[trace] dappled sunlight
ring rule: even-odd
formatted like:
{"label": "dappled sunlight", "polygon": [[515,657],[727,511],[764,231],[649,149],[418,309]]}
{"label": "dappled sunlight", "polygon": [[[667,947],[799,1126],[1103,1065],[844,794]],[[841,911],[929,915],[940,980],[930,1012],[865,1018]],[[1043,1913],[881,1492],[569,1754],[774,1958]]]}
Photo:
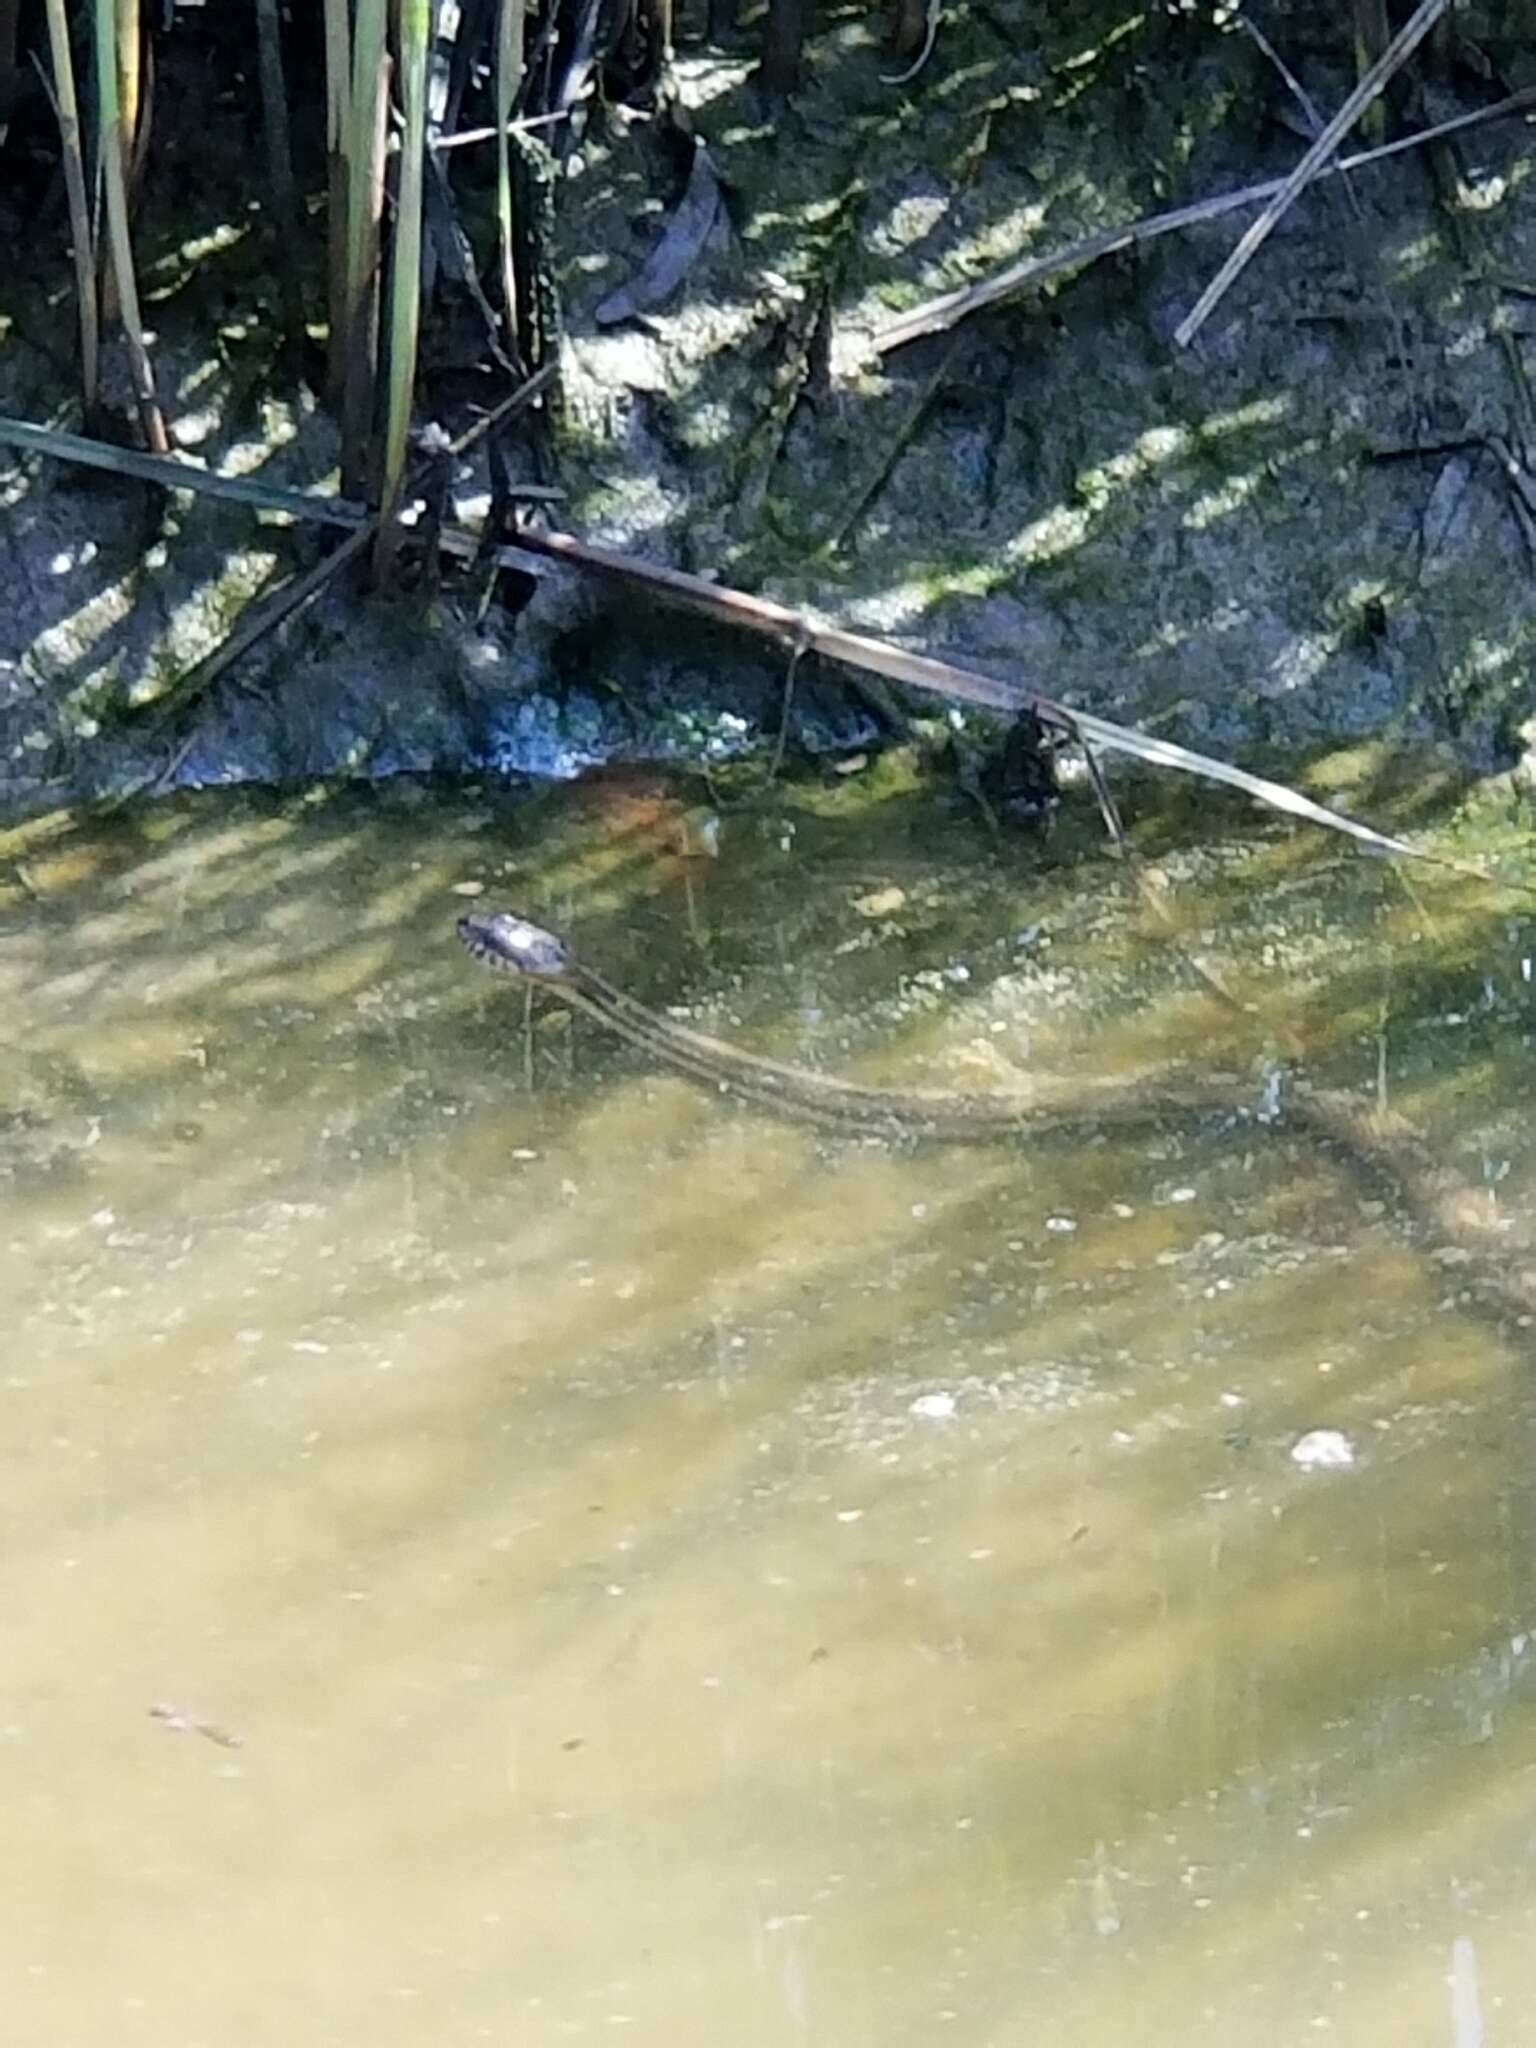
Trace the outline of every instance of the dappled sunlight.
{"label": "dappled sunlight", "polygon": [[[1231,2040],[1481,2048],[1536,2007],[1530,1784],[1536,1669],[1536,987],[1529,757],[1536,608],[1523,314],[1529,131],[1506,121],[1435,185],[1421,150],[1301,195],[1186,350],[1180,325],[1254,213],[1211,205],[1297,162],[1295,89],[1229,6],[934,1],[926,41],[840,0],[808,28],[800,88],[769,108],[732,7],[660,22],[666,66],[615,47],[590,79],[547,10],[527,54],[550,102],[518,182],[517,322],[497,296],[494,149],[437,159],[415,425],[487,426],[529,363],[560,371],[535,420],[454,461],[443,517],[505,512],[504,486],[571,533],[916,649],[1304,786],[1429,856],[1389,865],[1200,782],[1062,748],[1060,800],[1027,836],[1006,829],[971,714],[853,690],[821,659],[683,624],[622,587],[445,568],[376,602],[331,590],[253,670],[202,670],[259,598],[328,550],[293,519],[0,449],[8,571],[2,746],[20,802],[253,778],[263,793],[41,816],[0,836],[0,1753],[9,2029],[39,2043],[553,2044],[625,2033],[642,2048],[1227,2047]],[[255,74],[231,44],[161,79],[206,125],[149,154],[133,229],[173,441],[222,474],[334,490],[339,442],[319,358],[325,253],[322,99],[291,76],[299,228],[279,250],[254,187]],[[1,413],[63,421],[67,298],[48,219],[0,328]],[[560,934],[587,1004],[485,972],[454,936],[460,915],[506,908]],[[1278,36],[1320,107],[1336,107],[1363,55],[1337,24]],[[1480,105],[1509,50],[1468,17],[1429,96]],[[898,317],[1029,257],[1051,272],[952,328]],[[432,65],[464,125],[484,116],[486,79],[450,8]],[[702,211],[622,319],[609,296],[665,250],[695,137]],[[704,765],[527,788],[634,750]],[[314,16],[286,10],[286,44],[321,76]],[[782,719],[770,765],[719,766]]]}
{"label": "dappled sunlight", "polygon": [[[899,777],[876,789],[783,784],[726,813],[714,861],[669,851],[661,796],[551,799],[531,810],[389,797],[159,807],[103,829],[34,826],[0,951],[21,1122],[0,1132],[0,1251],[11,1305],[0,1651],[14,1673],[6,1805],[30,1897],[54,1903],[25,1937],[58,1986],[99,1922],[92,1980],[149,1985],[145,2015],[213,2016],[245,1995],[244,1942],[184,1972],[186,1885],[208,1885],[333,2038],[408,2042],[425,1996],[446,2039],[495,2023],[542,2042],[624,2011],[639,2039],[699,2038],[727,2001],[748,2044],[778,2042],[802,2006],[820,2031],[987,2041],[1046,2023],[1060,2042],[1218,2040],[1176,1989],[1197,1965],[1213,2008],[1340,2014],[1382,1962],[1350,1912],[1327,1938],[1351,1960],[1342,1992],[1307,1975],[1330,1896],[1433,1915],[1468,1851],[1467,1806],[1507,1843],[1490,1865],[1480,1949],[1507,1989],[1524,1967],[1503,1937],[1524,1867],[1506,1798],[1533,1616],[1529,1331],[1490,1313],[1432,1240],[1303,1133],[1208,1119],[1139,1131],[1095,1126],[968,1149],[863,1141],[783,1124],[688,1083],[474,968],[451,938],[454,913],[482,897],[560,920],[583,956],[646,1001],[766,1051],[894,1086],[1116,1076],[1153,1091],[1166,1070],[1244,1070],[1276,1037],[1369,1085],[1383,980],[1411,1109],[1459,1152],[1521,1084],[1525,937],[1487,890],[1458,876],[1399,889],[1385,870],[1277,833],[1161,860],[1177,941],[1107,862],[1043,869],[984,851]],[[336,2005],[329,1984],[385,1950],[407,2001]],[[1500,1200],[1529,1218],[1536,1161],[1512,1128]],[[1311,1472],[1290,1451],[1313,1429],[1343,1431],[1355,1463]],[[1251,1013],[1227,1011],[1188,975],[1186,946],[1235,982]],[[156,1702],[238,1735],[238,1750],[154,1722]]]}

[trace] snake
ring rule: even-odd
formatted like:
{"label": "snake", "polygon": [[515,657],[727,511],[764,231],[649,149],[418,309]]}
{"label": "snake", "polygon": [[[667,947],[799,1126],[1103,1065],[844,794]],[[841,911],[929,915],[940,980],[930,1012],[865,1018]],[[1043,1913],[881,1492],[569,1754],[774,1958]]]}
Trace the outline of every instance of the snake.
{"label": "snake", "polygon": [[1160,1082],[1153,1090],[1073,1080],[1069,1100],[1041,1089],[1004,1089],[978,1094],[942,1089],[873,1087],[774,1060],[692,1028],[641,1003],[582,960],[560,936],[511,911],[461,915],[457,935],[477,961],[530,987],[544,990],[662,1064],[711,1090],[726,1093],[790,1119],[849,1134],[916,1138],[951,1144],[992,1144],[1033,1134],[1090,1137],[1107,1126],[1152,1128],[1216,1117],[1256,1132],[1294,1129],[1322,1143],[1368,1185],[1394,1193],[1418,1229],[1472,1264],[1503,1310],[1526,1327],[1536,1318],[1536,1259],[1511,1260],[1510,1228],[1489,1197],[1434,1157],[1416,1127],[1398,1113],[1365,1103],[1349,1091],[1290,1079],[1280,1107],[1254,1099],[1239,1081]]}

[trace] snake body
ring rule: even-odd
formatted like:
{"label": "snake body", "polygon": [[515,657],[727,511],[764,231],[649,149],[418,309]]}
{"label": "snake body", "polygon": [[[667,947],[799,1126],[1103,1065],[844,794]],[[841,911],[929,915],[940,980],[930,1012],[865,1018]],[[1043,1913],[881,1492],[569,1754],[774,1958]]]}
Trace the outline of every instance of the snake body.
{"label": "snake body", "polygon": [[690,1028],[638,1002],[574,956],[561,938],[513,913],[461,916],[457,931],[471,953],[490,967],[545,989],[653,1057],[705,1086],[724,1091],[799,1121],[848,1132],[881,1136],[908,1135],[946,1143],[991,1143],[1030,1131],[1072,1134],[1104,1121],[1153,1126],[1177,1116],[1242,1112],[1238,1090],[1208,1085],[1162,1091],[1155,1097],[1077,1084],[1070,1104],[1036,1090],[1002,1090],[982,1095],[947,1090],[875,1088],[778,1062]]}
{"label": "snake body", "polygon": [[497,971],[546,990],[655,1059],[710,1089],[724,1091],[795,1120],[849,1133],[918,1137],[945,1143],[979,1144],[1039,1134],[1092,1136],[1108,1125],[1145,1128],[1218,1117],[1250,1129],[1289,1128],[1317,1138],[1373,1188],[1397,1197],[1420,1231],[1474,1263],[1506,1312],[1528,1325],[1536,1308],[1536,1261],[1510,1262],[1507,1229],[1488,1196],[1434,1159],[1414,1125],[1393,1112],[1367,1107],[1346,1091],[1289,1083],[1282,1117],[1261,1116],[1240,1084],[1215,1081],[1158,1087],[1154,1092],[1073,1084],[1071,1101],[1035,1089],[971,1094],[944,1090],[875,1088],[774,1061],[684,1025],[638,1002],[576,957],[559,936],[513,913],[467,914],[458,920],[458,934],[472,955]]}

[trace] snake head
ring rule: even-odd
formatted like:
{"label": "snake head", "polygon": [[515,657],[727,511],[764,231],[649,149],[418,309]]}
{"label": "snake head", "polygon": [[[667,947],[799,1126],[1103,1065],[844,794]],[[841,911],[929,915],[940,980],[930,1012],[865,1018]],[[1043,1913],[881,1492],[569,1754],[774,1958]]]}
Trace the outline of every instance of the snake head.
{"label": "snake head", "polygon": [[541,982],[562,981],[573,963],[563,940],[546,930],[512,913],[483,914],[470,912],[459,919],[456,927],[461,941],[476,958],[497,969]]}

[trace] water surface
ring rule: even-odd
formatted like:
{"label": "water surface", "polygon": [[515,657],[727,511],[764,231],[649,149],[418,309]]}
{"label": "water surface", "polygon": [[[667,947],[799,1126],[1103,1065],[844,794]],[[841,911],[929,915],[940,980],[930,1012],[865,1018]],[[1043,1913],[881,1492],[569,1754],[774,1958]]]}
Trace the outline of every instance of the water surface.
{"label": "water surface", "polygon": [[[1402,1108],[1521,1241],[1536,1217],[1529,1085],[1533,922],[1465,879],[1398,875],[1309,836],[1235,831],[1160,865],[1176,942],[1112,860],[992,842],[977,823],[895,777],[888,785],[781,788],[723,810],[715,859],[709,794],[615,784],[529,805],[400,789],[295,802],[207,799],[28,831],[0,867],[0,1791],[0,1959],[12,2043],[740,2043],[1109,2043],[1516,2041],[1535,2002],[1536,1335],[1399,1205],[1297,1134],[1247,1117],[959,1150],[838,1140],[714,1098],[473,967],[451,935],[467,901],[535,914],[634,994],[759,1049],[877,1082],[987,1088],[1023,1076],[1229,1072],[1260,1103],[1267,1055]],[[1353,1461],[1311,1470],[1292,1451],[1326,1428]]]}

